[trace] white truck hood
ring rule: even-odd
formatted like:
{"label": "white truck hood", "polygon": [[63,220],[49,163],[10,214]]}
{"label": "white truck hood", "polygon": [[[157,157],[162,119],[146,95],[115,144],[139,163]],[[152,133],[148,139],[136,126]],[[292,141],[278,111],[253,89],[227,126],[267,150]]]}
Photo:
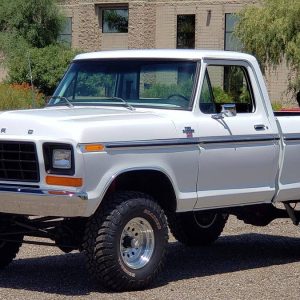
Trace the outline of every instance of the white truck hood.
{"label": "white truck hood", "polygon": [[81,143],[139,140],[164,139],[172,137],[176,137],[176,131],[172,121],[156,113],[140,110],[131,111],[123,107],[111,108],[107,108],[91,107],[87,108],[79,107],[72,108],[62,107],[52,107],[43,109],[25,110],[4,112],[0,114],[0,138],[19,139],[17,138],[27,139],[38,139],[43,140],[52,139],[59,140],[63,139],[75,141]]}

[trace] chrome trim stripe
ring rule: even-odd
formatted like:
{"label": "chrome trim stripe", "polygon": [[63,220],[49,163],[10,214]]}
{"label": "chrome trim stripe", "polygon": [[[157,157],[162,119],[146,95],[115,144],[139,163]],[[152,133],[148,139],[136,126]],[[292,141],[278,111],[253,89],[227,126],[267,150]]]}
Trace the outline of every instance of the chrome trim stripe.
{"label": "chrome trim stripe", "polygon": [[280,140],[280,136],[278,135],[268,134],[258,135],[260,134],[257,134],[253,135],[245,135],[225,136],[218,136],[214,137],[200,138],[200,144],[207,144],[226,143],[245,143],[258,142],[271,141]]}
{"label": "chrome trim stripe", "polygon": [[300,134],[298,133],[294,133],[290,134],[284,134],[283,138],[284,138],[285,141],[295,141],[299,140],[300,142]]}
{"label": "chrome trim stripe", "polygon": [[226,136],[219,136],[199,138],[189,138],[171,139],[153,140],[131,141],[104,143],[105,147],[108,149],[124,148],[135,147],[145,147],[166,146],[178,146],[185,145],[208,144],[217,144],[238,143],[242,143],[263,142],[268,141],[272,142],[276,140],[280,140],[280,135],[265,134],[263,135],[248,135]]}
{"label": "chrome trim stripe", "polygon": [[199,139],[197,138],[181,138],[183,139],[178,139],[154,140],[134,141],[115,142],[109,143],[104,143],[105,147],[108,149],[118,148],[137,147],[141,147],[148,146],[146,147],[163,146],[167,146],[188,145],[195,145],[199,144]]}

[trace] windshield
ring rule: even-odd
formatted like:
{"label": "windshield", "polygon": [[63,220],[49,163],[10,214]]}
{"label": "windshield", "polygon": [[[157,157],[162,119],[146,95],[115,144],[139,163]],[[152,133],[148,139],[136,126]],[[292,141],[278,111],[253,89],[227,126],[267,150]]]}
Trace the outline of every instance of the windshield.
{"label": "windshield", "polygon": [[49,105],[66,105],[66,100],[62,101],[62,97],[66,98],[72,105],[90,105],[109,106],[113,105],[139,107],[146,107],[172,109],[186,109],[190,108],[191,101],[195,78],[197,63],[192,61],[168,61],[158,60],[154,61],[144,60],[132,60],[97,60],[75,61],[71,66],[58,87],[52,99],[50,100]]}

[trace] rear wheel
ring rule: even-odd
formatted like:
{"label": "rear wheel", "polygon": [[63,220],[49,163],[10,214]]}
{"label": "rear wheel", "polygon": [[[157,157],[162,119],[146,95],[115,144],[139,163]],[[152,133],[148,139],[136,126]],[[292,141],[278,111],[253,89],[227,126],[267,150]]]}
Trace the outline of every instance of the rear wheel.
{"label": "rear wheel", "polygon": [[163,266],[165,258],[168,235],[167,223],[163,212],[159,205],[149,196],[145,194],[134,192],[119,192],[103,203],[103,207],[92,217],[87,224],[84,241],[84,248],[87,260],[87,266],[90,273],[100,284],[117,291],[142,289],[148,286],[157,276]]}
{"label": "rear wheel", "polygon": [[169,225],[172,233],[177,240],[182,243],[189,246],[203,246],[211,244],[219,237],[223,230],[228,218],[228,214],[223,214],[212,212],[189,212],[185,213],[174,213],[168,217]]}

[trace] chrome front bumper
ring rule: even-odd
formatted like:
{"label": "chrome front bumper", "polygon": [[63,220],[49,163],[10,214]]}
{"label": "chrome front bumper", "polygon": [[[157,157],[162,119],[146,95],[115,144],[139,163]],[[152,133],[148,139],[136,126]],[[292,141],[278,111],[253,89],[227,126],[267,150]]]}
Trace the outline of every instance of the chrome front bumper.
{"label": "chrome front bumper", "polygon": [[84,216],[87,208],[88,196],[86,192],[72,192],[65,190],[44,190],[37,188],[32,188],[0,185],[0,212],[7,213],[27,215],[49,216],[66,217],[71,217]]}

